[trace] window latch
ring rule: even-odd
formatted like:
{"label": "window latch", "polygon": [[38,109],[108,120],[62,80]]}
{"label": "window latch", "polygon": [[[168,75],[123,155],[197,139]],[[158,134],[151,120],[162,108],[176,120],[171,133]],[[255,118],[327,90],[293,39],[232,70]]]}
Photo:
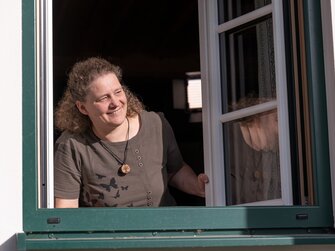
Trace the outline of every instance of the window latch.
{"label": "window latch", "polygon": [[308,214],[296,214],[296,220],[307,220],[308,218]]}
{"label": "window latch", "polygon": [[47,221],[48,224],[59,224],[61,221],[62,220],[58,217],[51,217],[53,218],[48,218]]}

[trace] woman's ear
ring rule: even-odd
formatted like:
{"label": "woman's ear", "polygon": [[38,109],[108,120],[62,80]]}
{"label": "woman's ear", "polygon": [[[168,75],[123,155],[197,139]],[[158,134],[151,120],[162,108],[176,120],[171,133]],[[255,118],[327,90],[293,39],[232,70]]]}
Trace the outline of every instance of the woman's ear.
{"label": "woman's ear", "polygon": [[85,106],[82,102],[78,101],[75,102],[75,103],[78,109],[82,114],[87,115],[88,115],[88,113]]}

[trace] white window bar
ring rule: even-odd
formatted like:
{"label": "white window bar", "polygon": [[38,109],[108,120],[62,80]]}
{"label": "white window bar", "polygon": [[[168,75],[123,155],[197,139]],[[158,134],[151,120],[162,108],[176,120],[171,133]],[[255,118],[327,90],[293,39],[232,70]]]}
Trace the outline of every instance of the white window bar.
{"label": "white window bar", "polygon": [[39,109],[38,113],[39,119],[39,146],[40,190],[40,207],[54,208],[54,201],[53,162],[53,144],[54,146],[53,137],[54,130],[53,127],[53,51],[52,37],[53,39],[52,18],[52,0],[40,0],[38,4],[39,10],[39,34],[37,42],[38,44],[38,63],[37,67],[39,75],[38,79],[39,87]]}
{"label": "white window bar", "polygon": [[200,48],[202,89],[203,105],[202,111],[203,121],[204,153],[204,159],[205,171],[211,180],[206,187],[206,206],[222,206],[226,205],[225,188],[225,177],[223,165],[224,161],[222,138],[222,124],[219,119],[219,115],[221,115],[221,98],[220,77],[220,70],[219,43],[217,31],[217,0],[208,1],[198,0],[199,20]]}
{"label": "white window bar", "polygon": [[238,17],[219,25],[217,28],[217,33],[222,33],[226,31],[230,30],[244,24],[257,19],[261,17],[265,16],[272,13],[272,4],[270,4]]}
{"label": "white window bar", "polygon": [[224,114],[221,117],[221,122],[224,123],[243,118],[249,116],[253,115],[272,110],[277,108],[277,101],[271,101],[264,103],[245,108],[235,111]]}
{"label": "white window bar", "polygon": [[274,44],[275,71],[276,77],[276,84],[278,108],[278,125],[280,161],[282,199],[285,205],[292,205],[293,203],[292,181],[291,168],[290,139],[288,114],[287,91],[286,64],[285,55],[285,38],[283,14],[283,5],[282,1],[276,0],[273,3],[273,22]]}

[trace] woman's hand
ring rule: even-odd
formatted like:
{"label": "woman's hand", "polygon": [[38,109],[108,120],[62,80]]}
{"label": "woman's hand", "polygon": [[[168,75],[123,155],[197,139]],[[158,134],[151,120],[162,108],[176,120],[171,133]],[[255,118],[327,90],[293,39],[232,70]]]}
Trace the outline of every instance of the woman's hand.
{"label": "woman's hand", "polygon": [[209,179],[207,175],[203,173],[202,173],[200,174],[199,174],[197,178],[198,178],[199,194],[200,197],[205,197],[205,186],[208,182],[209,184]]}
{"label": "woman's hand", "polygon": [[178,189],[189,194],[195,195],[201,197],[205,197],[205,184],[209,183],[209,179],[206,174],[202,173],[197,176],[194,172],[191,167],[184,163],[182,168],[170,179],[169,184]]}
{"label": "woman's hand", "polygon": [[78,208],[79,204],[79,199],[64,199],[55,197],[55,208]]}

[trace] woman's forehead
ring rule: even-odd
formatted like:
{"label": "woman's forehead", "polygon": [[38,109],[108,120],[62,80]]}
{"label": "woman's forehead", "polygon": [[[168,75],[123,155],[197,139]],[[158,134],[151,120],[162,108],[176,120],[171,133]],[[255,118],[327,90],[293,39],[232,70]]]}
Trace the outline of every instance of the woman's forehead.
{"label": "woman's forehead", "polygon": [[101,75],[94,79],[89,86],[89,88],[117,88],[121,87],[121,83],[119,81],[117,77],[114,73],[107,73],[102,75]]}

